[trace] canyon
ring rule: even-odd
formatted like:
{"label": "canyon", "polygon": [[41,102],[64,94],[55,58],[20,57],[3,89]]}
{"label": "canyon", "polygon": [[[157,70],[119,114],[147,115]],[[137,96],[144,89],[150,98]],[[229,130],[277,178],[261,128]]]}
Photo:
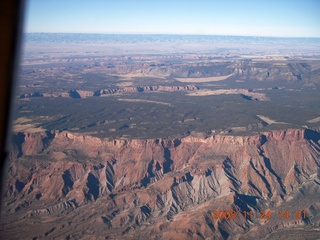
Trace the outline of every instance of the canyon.
{"label": "canyon", "polygon": [[[291,129],[267,132],[252,136],[213,135],[209,137],[198,137],[188,136],[184,138],[164,139],[104,139],[62,131],[34,133],[18,133],[14,135],[5,190],[3,221],[1,225],[1,235],[4,240],[8,236],[18,239],[64,238],[69,239],[84,239],[94,235],[96,239],[114,238],[135,239],[150,235],[150,239],[174,239],[178,237],[186,239],[261,239],[275,232],[293,228],[302,234],[319,230],[320,219],[318,213],[320,209],[320,131],[308,129]],[[236,219],[222,218],[214,219],[212,214],[214,210],[234,211],[237,215]],[[259,219],[260,211],[271,211],[272,217]],[[290,218],[280,218],[278,211],[290,211]],[[306,211],[306,216],[298,218],[294,213],[300,211]],[[251,211],[257,217],[251,218],[242,214]]]}
{"label": "canyon", "polygon": [[30,33],[24,35],[20,68],[17,73],[19,80],[13,107],[12,130],[7,163],[2,181],[0,239],[216,239],[318,239],[320,234],[320,104],[320,43],[319,39],[265,38],[226,36],[154,35],[80,34]]}

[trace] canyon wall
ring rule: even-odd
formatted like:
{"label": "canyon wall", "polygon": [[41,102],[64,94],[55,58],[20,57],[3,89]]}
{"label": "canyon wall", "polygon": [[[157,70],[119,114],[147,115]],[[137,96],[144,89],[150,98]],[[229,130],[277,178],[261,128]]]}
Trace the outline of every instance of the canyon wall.
{"label": "canyon wall", "polygon": [[[94,235],[100,236],[137,238],[147,234],[162,239],[179,236],[190,239],[214,236],[224,239],[229,237],[252,236],[257,233],[251,222],[264,228],[258,233],[268,235],[273,228],[293,224],[290,220],[269,219],[265,222],[255,221],[243,216],[242,211],[251,210],[257,213],[263,209],[275,210],[294,199],[305,197],[301,204],[308,210],[308,219],[298,223],[303,226],[314,219],[319,223],[315,209],[320,209],[319,201],[315,197],[319,195],[320,159],[320,132],[302,128],[301,130],[285,130],[268,132],[253,136],[239,136],[215,135],[207,138],[187,137],[179,139],[129,139],[109,140],[67,132],[37,133],[19,133],[14,136],[8,169],[7,181],[4,186],[5,192],[3,213],[6,219],[2,226],[4,236],[11,236],[13,229],[17,230],[20,223],[39,224],[38,230],[30,231],[25,230],[25,236],[34,237],[61,237],[69,234],[76,238],[85,238],[92,230]],[[238,215],[238,219],[213,219],[211,214],[214,209],[225,209],[234,210]],[[40,224],[37,219],[52,219],[50,227],[46,224]],[[73,226],[72,230],[65,227],[68,221]],[[9,223],[14,225],[10,230],[4,227]],[[21,216],[20,220],[15,222],[13,216]],[[315,196],[308,196],[311,190]]]}

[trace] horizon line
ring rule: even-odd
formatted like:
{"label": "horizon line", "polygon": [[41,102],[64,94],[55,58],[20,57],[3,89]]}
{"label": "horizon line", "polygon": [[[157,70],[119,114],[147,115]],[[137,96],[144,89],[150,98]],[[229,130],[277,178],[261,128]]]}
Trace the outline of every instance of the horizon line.
{"label": "horizon line", "polygon": [[221,34],[214,34],[194,33],[128,33],[118,32],[120,33],[112,32],[107,33],[99,32],[44,32],[38,31],[40,32],[24,32],[21,34],[86,34],[107,35],[163,35],[184,36],[213,36],[234,37],[246,37],[267,38],[292,38],[290,39],[297,38],[303,39],[309,38],[316,39],[320,39],[320,35],[319,37],[312,36],[314,37],[306,36],[279,36],[259,35],[251,35]]}

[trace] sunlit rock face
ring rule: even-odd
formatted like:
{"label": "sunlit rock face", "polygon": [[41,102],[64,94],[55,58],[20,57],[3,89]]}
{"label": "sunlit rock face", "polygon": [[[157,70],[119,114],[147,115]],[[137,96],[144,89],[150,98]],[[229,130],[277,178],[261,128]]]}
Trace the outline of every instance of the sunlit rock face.
{"label": "sunlit rock face", "polygon": [[[320,161],[320,133],[312,130],[282,130],[262,133],[252,136],[239,136],[215,135],[205,138],[190,136],[178,139],[128,139],[110,140],[66,132],[18,133],[14,135],[4,188],[1,230],[1,236],[5,239],[57,238],[82,239],[92,236],[98,238],[122,238],[137,239],[148,235],[152,239],[207,239],[256,239],[269,234],[273,231],[312,224],[320,225],[317,213],[320,209],[319,171]],[[278,210],[294,212],[306,210],[306,218],[279,218]],[[212,214],[214,210],[234,211],[236,218],[224,217],[214,218]],[[261,211],[271,211],[273,216],[260,218]],[[245,211],[250,213],[256,217],[244,216]]]}

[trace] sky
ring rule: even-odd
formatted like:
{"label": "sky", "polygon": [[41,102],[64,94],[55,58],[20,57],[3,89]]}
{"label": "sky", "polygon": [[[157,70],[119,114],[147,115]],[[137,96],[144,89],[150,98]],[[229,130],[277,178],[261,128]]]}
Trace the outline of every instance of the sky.
{"label": "sky", "polygon": [[147,34],[189,34],[212,35],[259,36],[284,37],[320,37],[320,0],[27,0],[24,32],[86,33]]}

